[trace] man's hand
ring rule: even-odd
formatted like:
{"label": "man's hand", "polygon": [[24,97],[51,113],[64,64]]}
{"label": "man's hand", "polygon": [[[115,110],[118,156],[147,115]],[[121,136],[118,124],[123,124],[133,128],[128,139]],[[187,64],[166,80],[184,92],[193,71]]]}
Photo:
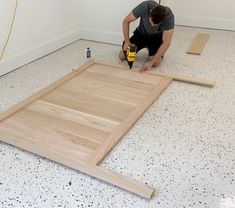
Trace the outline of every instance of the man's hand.
{"label": "man's hand", "polygon": [[129,40],[127,41],[125,41],[123,47],[123,51],[127,51],[128,46],[131,44]]}
{"label": "man's hand", "polygon": [[147,71],[152,67],[158,67],[160,64],[163,58],[162,57],[156,61],[154,62],[152,61],[154,61],[153,57],[151,58],[150,58],[148,62],[147,62],[141,67],[140,71],[142,72]]}
{"label": "man's hand", "polygon": [[149,61],[147,62],[142,66],[140,70],[141,72],[148,71],[153,65],[152,61]]}

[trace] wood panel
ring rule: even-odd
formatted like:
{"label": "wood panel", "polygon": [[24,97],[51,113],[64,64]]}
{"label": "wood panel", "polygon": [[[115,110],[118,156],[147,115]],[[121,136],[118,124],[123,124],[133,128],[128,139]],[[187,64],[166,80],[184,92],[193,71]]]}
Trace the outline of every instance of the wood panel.
{"label": "wood panel", "polygon": [[128,116],[129,112],[133,111],[136,105],[133,105],[129,103],[125,103],[111,100],[111,99],[102,98],[95,95],[90,94],[86,93],[77,93],[73,91],[73,89],[69,90],[61,88],[59,88],[40,99],[43,100],[43,101],[54,104],[69,108],[73,110],[90,114],[110,120],[116,122],[120,122]]}
{"label": "wood panel", "polygon": [[27,109],[29,109],[40,112],[44,113],[44,112],[48,114],[49,115],[53,115],[55,118],[67,120],[79,123],[83,123],[85,125],[107,132],[112,132],[119,124],[119,122],[116,122],[99,117],[93,115],[78,111],[68,108],[50,103],[44,102],[40,100],[37,100],[37,101],[28,106]]}
{"label": "wood panel", "polygon": [[188,54],[192,54],[199,55],[201,54],[209,38],[209,35],[204,33],[199,33],[199,35],[198,33],[192,42],[188,50],[187,51]]}
{"label": "wood panel", "polygon": [[150,198],[154,189],[144,184],[126,178],[97,166],[97,165],[112,149],[138,119],[171,82],[172,78],[142,74],[120,67],[98,64],[91,62],[61,79],[0,115],[0,136],[3,141],[70,167],[81,171],[90,175],[111,183],[132,192],[144,197]]}
{"label": "wood panel", "polygon": [[94,64],[93,60],[92,62],[88,62],[82,66],[78,69],[67,75],[58,80],[47,87],[41,90],[30,97],[24,100],[7,110],[0,114],[0,121],[1,121],[11,115],[20,110],[34,101],[38,99],[64,83],[69,80],[73,77],[78,75],[78,74],[82,72]]}
{"label": "wood panel", "polygon": [[[109,65],[105,66],[104,65],[102,70],[97,70],[97,66],[95,65],[94,65],[90,67],[89,70],[81,75],[82,76],[88,72],[95,72],[103,74],[108,74],[110,75],[115,74],[115,78],[116,77],[126,80],[134,82],[143,83],[150,85],[156,85],[161,79],[161,77],[154,77],[150,75],[146,74],[144,75],[146,76],[142,76],[142,74],[138,73],[133,70],[128,70],[121,68],[116,68],[119,70],[115,73],[113,73]],[[98,65],[99,66],[98,69],[101,67]]]}
{"label": "wood panel", "polygon": [[73,92],[80,93],[86,93],[90,95],[93,95],[98,97],[107,99],[132,105],[135,105],[139,103],[148,92],[147,90],[139,89],[134,86],[127,86],[120,84],[112,83],[105,81],[110,79],[110,76],[105,76],[106,80],[101,80],[95,79],[100,76],[99,75],[91,73],[87,72],[89,73],[84,73],[84,75],[80,77],[77,77],[72,80],[61,87],[63,89],[68,90],[72,90]]}
{"label": "wood panel", "polygon": [[142,101],[135,109],[135,110],[130,113],[129,117],[128,117],[120,124],[118,128],[115,129],[109,137],[109,138],[104,141],[102,145],[95,151],[91,158],[91,163],[96,164],[97,164],[102,161],[105,157],[113,148],[120,140],[123,135],[127,132],[142,115],[145,111],[155,100],[164,90],[170,84],[172,80],[172,78],[167,77],[162,79],[160,83],[158,83],[157,87],[152,90]]}

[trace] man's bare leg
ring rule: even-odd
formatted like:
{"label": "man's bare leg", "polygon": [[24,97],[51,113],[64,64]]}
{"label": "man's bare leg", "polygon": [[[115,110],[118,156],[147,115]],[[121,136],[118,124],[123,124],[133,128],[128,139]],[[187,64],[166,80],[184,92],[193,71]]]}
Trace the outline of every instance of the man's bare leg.
{"label": "man's bare leg", "polygon": [[125,60],[125,56],[123,50],[121,50],[119,54],[119,58],[122,62],[123,61]]}

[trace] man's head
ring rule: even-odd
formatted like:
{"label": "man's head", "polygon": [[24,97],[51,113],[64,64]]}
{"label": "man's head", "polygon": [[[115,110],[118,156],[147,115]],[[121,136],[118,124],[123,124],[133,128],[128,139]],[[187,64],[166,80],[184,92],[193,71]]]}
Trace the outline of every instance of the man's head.
{"label": "man's head", "polygon": [[165,18],[166,12],[166,7],[165,7],[161,5],[157,5],[157,6],[153,8],[150,12],[150,14],[149,18],[151,22],[153,25],[157,25],[163,22]]}

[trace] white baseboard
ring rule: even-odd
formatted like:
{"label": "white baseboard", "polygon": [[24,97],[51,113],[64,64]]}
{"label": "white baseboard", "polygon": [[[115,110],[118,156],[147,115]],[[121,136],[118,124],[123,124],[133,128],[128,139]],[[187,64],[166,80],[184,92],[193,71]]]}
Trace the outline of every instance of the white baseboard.
{"label": "white baseboard", "polygon": [[180,16],[175,16],[176,21],[176,25],[180,25],[197,27],[215,29],[224,30],[228,30],[235,31],[235,20],[229,19],[224,19],[208,18],[198,17]]}
{"label": "white baseboard", "polygon": [[76,30],[57,37],[40,44],[32,48],[26,50],[20,53],[8,57],[0,62],[0,76],[5,74],[22,66],[35,60],[48,54],[65,46],[79,39],[80,39],[80,30]]}
{"label": "white baseboard", "polygon": [[102,42],[106,43],[115,44],[121,45],[123,41],[123,35],[120,31],[120,33],[116,32],[105,31],[88,29],[81,29],[80,35],[81,39],[84,39],[94,41]]}

